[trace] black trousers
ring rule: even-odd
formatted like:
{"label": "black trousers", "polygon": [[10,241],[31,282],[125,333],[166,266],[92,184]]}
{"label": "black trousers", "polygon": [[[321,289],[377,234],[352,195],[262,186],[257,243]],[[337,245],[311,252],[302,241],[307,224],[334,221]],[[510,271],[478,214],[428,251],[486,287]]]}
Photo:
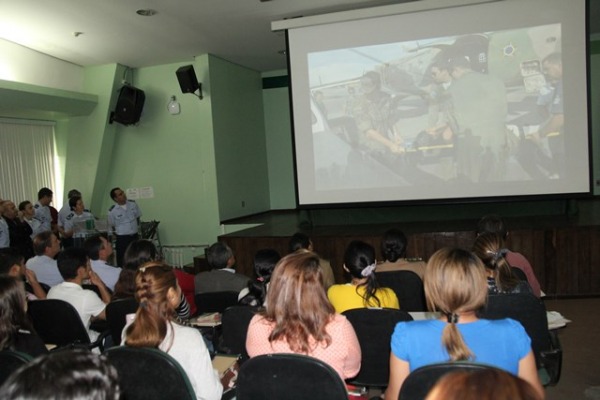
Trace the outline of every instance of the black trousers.
{"label": "black trousers", "polygon": [[133,234],[131,235],[116,235],[116,250],[117,266],[122,268],[123,264],[123,258],[126,250],[130,243],[139,239],[139,234]]}

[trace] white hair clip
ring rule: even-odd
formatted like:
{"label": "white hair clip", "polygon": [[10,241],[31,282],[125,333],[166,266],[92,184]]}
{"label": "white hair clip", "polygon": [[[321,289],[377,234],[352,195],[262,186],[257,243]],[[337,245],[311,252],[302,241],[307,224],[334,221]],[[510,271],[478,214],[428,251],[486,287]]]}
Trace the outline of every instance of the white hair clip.
{"label": "white hair clip", "polygon": [[376,268],[376,262],[372,263],[374,264],[369,265],[366,267],[361,271],[361,275],[364,277],[367,277],[371,275]]}

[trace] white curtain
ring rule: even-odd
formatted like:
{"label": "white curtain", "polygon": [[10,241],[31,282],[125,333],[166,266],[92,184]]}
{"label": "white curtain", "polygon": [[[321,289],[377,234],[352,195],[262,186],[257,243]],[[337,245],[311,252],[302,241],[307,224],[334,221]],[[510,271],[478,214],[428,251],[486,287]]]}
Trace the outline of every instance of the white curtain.
{"label": "white curtain", "polygon": [[22,200],[29,200],[35,204],[38,190],[43,187],[47,187],[55,191],[56,184],[54,164],[55,158],[54,124],[49,122],[0,120],[0,198],[12,200],[17,206]]}

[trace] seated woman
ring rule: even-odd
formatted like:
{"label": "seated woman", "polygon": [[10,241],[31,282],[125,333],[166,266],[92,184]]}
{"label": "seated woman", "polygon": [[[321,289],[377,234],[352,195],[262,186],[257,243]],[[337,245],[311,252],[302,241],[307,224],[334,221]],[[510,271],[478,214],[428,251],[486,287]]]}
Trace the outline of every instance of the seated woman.
{"label": "seated woman", "polygon": [[[112,300],[134,297],[135,289],[135,276],[138,268],[145,263],[158,260],[158,253],[154,244],[150,240],[141,239],[131,243],[127,248],[123,258],[123,267],[118,280],[115,285],[115,289],[113,293]],[[189,319],[192,314],[190,306],[182,291],[180,301],[176,309],[177,314],[181,319],[185,320]]]}
{"label": "seated woman", "polygon": [[492,365],[518,376],[530,383],[542,397],[544,392],[539,380],[530,339],[521,325],[512,319],[490,320],[477,319],[476,311],[484,305],[487,297],[486,272],[482,263],[473,253],[460,249],[443,248],[434,253],[427,264],[424,278],[425,292],[429,308],[444,314],[440,319],[403,322],[397,324],[391,339],[390,378],[385,397],[389,399],[397,399],[402,385],[409,373],[422,366],[439,362],[467,360]]}
{"label": "seated woman", "polygon": [[264,304],[272,273],[276,265],[281,258],[278,252],[272,249],[264,249],[257,251],[254,257],[254,264],[255,280],[248,283],[248,287],[243,289],[240,292],[238,298],[241,305],[261,306]]}
{"label": "seated woman", "polygon": [[377,265],[377,272],[383,272],[405,270],[415,272],[422,280],[424,275],[425,265],[424,261],[418,261],[410,260],[406,258],[407,239],[404,233],[398,229],[391,229],[386,231],[382,240],[381,249],[385,261]]}
{"label": "seated woman", "polygon": [[249,325],[246,342],[247,353],[251,357],[265,354],[284,353],[296,353],[311,356],[321,360],[331,366],[344,379],[353,377],[360,371],[361,355],[360,346],[353,327],[344,316],[337,314],[327,299],[323,286],[323,276],[318,256],[310,251],[291,253],[280,260],[273,273],[266,300],[266,309],[253,317]]}
{"label": "seated woman", "polygon": [[167,353],[179,362],[189,379],[198,399],[211,400],[217,400],[221,398],[223,388],[217,372],[213,369],[209,353],[200,332],[196,329],[180,325],[175,322],[175,309],[181,300],[181,292],[172,268],[159,262],[149,262],[139,267],[136,276],[136,299],[139,304],[134,321],[123,330],[123,343],[128,346],[157,348]]}
{"label": "seated woman", "polygon": [[508,251],[504,246],[504,239],[500,234],[494,233],[483,233],[476,238],[473,248],[473,252],[482,260],[486,268],[488,288],[488,294],[509,293],[532,293],[531,288],[527,282],[519,280],[512,272],[511,267],[505,258]]}
{"label": "seated woman", "polygon": [[382,307],[399,309],[399,302],[397,297],[391,288],[380,288],[374,273],[376,268],[375,251],[373,247],[366,243],[361,241],[352,241],[346,250],[344,256],[344,270],[351,275],[351,283],[334,285],[330,287],[327,293],[329,299],[337,312],[341,313],[349,309],[371,307]]}
{"label": "seated woman", "polygon": [[11,350],[26,353],[34,357],[48,352],[42,340],[34,332],[26,312],[27,304],[24,286],[23,282],[14,277],[4,275],[0,277],[0,350]]}

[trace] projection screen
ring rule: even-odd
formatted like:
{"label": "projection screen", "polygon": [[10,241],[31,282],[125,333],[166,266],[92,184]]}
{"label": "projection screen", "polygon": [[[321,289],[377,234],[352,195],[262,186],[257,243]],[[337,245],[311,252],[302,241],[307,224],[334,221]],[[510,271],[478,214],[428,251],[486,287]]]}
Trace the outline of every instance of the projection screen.
{"label": "projection screen", "polygon": [[[287,29],[290,66],[298,205],[303,206],[328,204],[489,198],[590,193],[590,183],[587,82],[586,0],[504,0],[478,4],[471,4],[304,26],[301,19]],[[407,4],[430,4],[426,0]]]}

